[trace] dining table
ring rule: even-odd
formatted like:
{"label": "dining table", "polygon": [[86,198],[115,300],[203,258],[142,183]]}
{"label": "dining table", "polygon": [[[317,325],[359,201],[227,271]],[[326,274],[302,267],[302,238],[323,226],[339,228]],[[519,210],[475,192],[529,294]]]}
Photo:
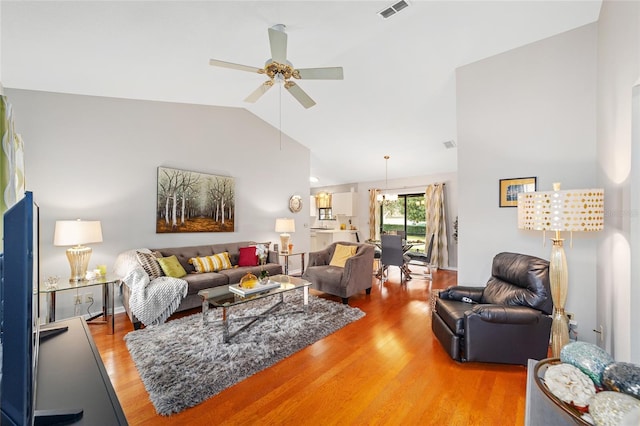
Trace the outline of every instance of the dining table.
{"label": "dining table", "polygon": [[[402,240],[402,249],[403,255],[410,251],[415,245],[423,243],[419,241],[417,242],[412,241]],[[411,272],[406,262],[402,265],[402,270],[405,275],[407,280],[411,279]],[[377,246],[382,252],[382,244],[381,240],[373,239],[369,239],[364,242]],[[383,266],[380,261],[378,270],[376,274],[376,278],[381,279],[383,278]]]}

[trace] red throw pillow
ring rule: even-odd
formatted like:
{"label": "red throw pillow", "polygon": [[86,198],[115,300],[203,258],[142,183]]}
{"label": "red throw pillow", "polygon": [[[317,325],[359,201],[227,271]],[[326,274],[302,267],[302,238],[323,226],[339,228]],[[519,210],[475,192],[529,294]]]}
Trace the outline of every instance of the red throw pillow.
{"label": "red throw pillow", "polygon": [[255,246],[252,247],[243,247],[239,248],[239,255],[238,266],[242,267],[243,266],[258,266],[258,259]]}

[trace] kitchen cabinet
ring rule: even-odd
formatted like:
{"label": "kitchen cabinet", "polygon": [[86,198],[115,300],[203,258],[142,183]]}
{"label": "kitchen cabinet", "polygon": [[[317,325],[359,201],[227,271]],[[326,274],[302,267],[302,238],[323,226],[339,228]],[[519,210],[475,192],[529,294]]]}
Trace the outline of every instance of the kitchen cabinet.
{"label": "kitchen cabinet", "polygon": [[317,212],[316,201],[314,194],[309,197],[309,201],[310,215],[311,217],[315,217],[317,216]]}
{"label": "kitchen cabinet", "polygon": [[334,215],[357,216],[357,193],[353,192],[346,192],[344,193],[336,193],[332,194],[332,210]]}

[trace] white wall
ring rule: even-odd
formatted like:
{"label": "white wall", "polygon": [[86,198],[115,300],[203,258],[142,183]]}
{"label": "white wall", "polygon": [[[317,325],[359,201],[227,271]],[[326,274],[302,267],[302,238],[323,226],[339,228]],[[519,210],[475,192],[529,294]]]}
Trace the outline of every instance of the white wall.
{"label": "white wall", "polygon": [[353,220],[358,228],[361,241],[369,239],[369,190],[389,188],[389,192],[400,194],[425,193],[428,184],[445,183],[445,211],[447,224],[449,264],[448,269],[456,269],[458,262],[458,244],[453,238],[453,223],[458,213],[458,185],[456,173],[443,173],[441,174],[423,175],[406,178],[375,181],[361,182],[336,186],[329,186],[313,188],[312,194],[324,191],[332,193],[337,192],[348,192],[353,188],[358,194],[358,216]]}
{"label": "white wall", "polygon": [[[279,242],[274,226],[276,217],[296,217],[296,231],[294,239],[299,248],[308,251],[308,209],[295,215],[288,210],[289,196],[309,194],[309,150],[284,135],[281,150],[278,130],[243,109],[131,100],[20,90],[5,88],[9,101],[13,104],[16,126],[25,141],[26,185],[40,205],[41,225],[41,268],[44,276],[58,274],[64,279],[70,274],[64,247],[54,247],[52,243],[55,220],[79,218],[101,220],[104,243],[94,245],[90,265],[107,264],[111,268],[119,251],[142,247],[167,247],[250,240]],[[155,211],[158,166],[235,177],[235,233],[199,233],[155,234]]]}
{"label": "white wall", "polygon": [[[600,185],[604,186],[607,210],[604,235],[598,247],[598,325],[602,325],[604,330],[604,348],[612,354],[616,360],[640,363],[640,334],[637,329],[640,322],[640,311],[637,306],[640,301],[640,266],[637,258],[640,248],[640,199],[637,193],[640,182],[640,93],[640,10],[640,2],[604,1],[598,24],[598,113],[597,154]],[[632,124],[636,129],[635,139],[632,139]],[[635,105],[635,115],[632,119],[632,105]],[[636,86],[636,97],[632,98],[634,86]]]}
{"label": "white wall", "polygon": [[[597,27],[591,24],[457,69],[458,172],[460,245],[458,282],[462,285],[484,285],[490,275],[491,261],[494,255],[503,251],[521,252],[548,259],[552,248],[549,242],[543,247],[541,233],[517,229],[517,208],[498,208],[499,179],[536,176],[539,190],[552,190],[552,182],[561,182],[564,189],[593,187],[596,183],[596,53]],[[599,235],[575,233],[573,248],[566,247],[569,272],[569,292],[566,308],[576,315],[580,340],[595,342],[596,300],[596,241]]]}

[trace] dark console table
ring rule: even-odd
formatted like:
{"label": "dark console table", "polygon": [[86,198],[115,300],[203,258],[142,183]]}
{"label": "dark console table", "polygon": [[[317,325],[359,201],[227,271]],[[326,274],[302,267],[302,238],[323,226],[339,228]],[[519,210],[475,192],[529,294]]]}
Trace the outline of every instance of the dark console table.
{"label": "dark console table", "polygon": [[42,341],[39,348],[36,394],[36,410],[47,410],[83,409],[83,416],[73,425],[128,425],[127,421],[87,325],[82,316],[50,324],[52,326],[69,326],[67,331]]}

